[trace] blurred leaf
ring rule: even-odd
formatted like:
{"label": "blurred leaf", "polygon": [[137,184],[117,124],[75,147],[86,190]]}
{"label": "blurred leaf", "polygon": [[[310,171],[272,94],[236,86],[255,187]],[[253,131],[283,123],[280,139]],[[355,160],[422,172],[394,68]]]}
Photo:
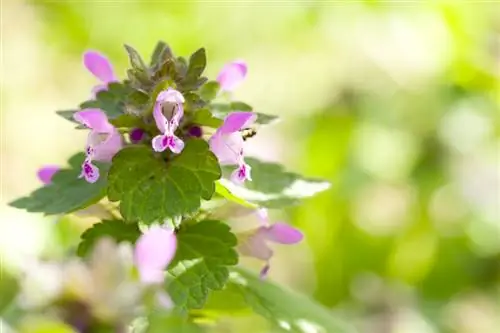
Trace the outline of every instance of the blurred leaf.
{"label": "blurred leaf", "polygon": [[148,333],[163,333],[167,332],[178,333],[201,333],[205,331],[202,328],[194,324],[189,322],[184,318],[170,314],[154,313],[149,318],[149,325],[145,332]]}
{"label": "blurred leaf", "polygon": [[207,220],[182,228],[177,234],[178,246],[175,258],[170,267],[166,284],[167,290],[173,300],[182,310],[202,308],[210,290],[219,290],[223,288],[229,276],[228,266],[232,266],[238,264],[238,255],[234,248],[237,244],[236,236],[230,232],[230,227],[220,221],[212,220]]}
{"label": "blurred leaf", "polygon": [[188,92],[183,94],[186,102],[186,109],[191,111],[191,112],[197,109],[205,107],[207,103],[196,93],[192,92]]}
{"label": "blurred leaf", "polygon": [[106,220],[95,224],[81,235],[81,241],[78,246],[77,253],[80,256],[86,256],[99,238],[106,237],[110,237],[114,239],[116,243],[127,242],[134,244],[137,239],[141,234],[137,224],[127,224],[122,220]]}
{"label": "blurred leaf", "polygon": [[219,118],[214,117],[210,111],[210,110],[206,108],[201,108],[203,109],[198,109],[195,113],[192,119],[192,122],[196,124],[201,126],[205,126],[209,127],[216,128],[220,127],[223,123],[223,120]]}
{"label": "blurred leaf", "polygon": [[[223,290],[212,291],[209,296],[206,303],[200,313],[211,315],[218,317],[225,315],[243,315],[251,313],[251,309],[237,285],[233,283],[227,283]],[[196,313],[197,310],[190,311]]]}
{"label": "blurred leaf", "polygon": [[32,192],[29,196],[18,199],[8,204],[14,207],[26,210],[30,212],[40,212],[47,215],[60,214],[65,214],[82,209],[101,200],[106,194],[106,188],[107,184],[106,175],[109,165],[101,163],[96,163],[100,170],[101,175],[99,179],[96,183],[92,184],[79,177],[81,173],[81,165],[85,157],[84,153],[80,153],[75,155],[69,160],[70,168],[62,169],[54,175],[51,184],[42,187]]}
{"label": "blurred leaf", "polygon": [[254,209],[258,208],[258,206],[246,200],[235,195],[228,189],[222,184],[218,180],[216,183],[216,187],[215,192],[229,201],[248,208]]}
{"label": "blurred leaf", "polygon": [[200,77],[204,70],[206,66],[206,53],[204,48],[201,48],[191,55],[185,76],[180,83],[180,87],[182,91],[189,91],[196,90],[208,80],[204,77]]}
{"label": "blurred leaf", "polygon": [[316,303],[307,297],[277,285],[267,280],[262,280],[257,276],[241,268],[231,268],[230,283],[235,285],[255,312],[266,318],[277,326],[284,328],[289,332],[303,333],[307,331],[316,332],[340,333],[347,332],[356,332],[348,323],[334,317],[332,313],[327,309]]}
{"label": "blurred leaf", "polygon": [[150,67],[154,68],[159,66],[160,65],[166,60],[174,57],[171,50],[167,43],[163,42],[164,41],[159,41],[156,46],[152,55],[150,63]]}
{"label": "blurred leaf", "polygon": [[[254,158],[246,158],[246,162],[251,166],[252,181],[247,182],[242,186],[237,185],[225,179],[221,179],[220,183],[236,196],[243,199],[261,206],[272,208],[279,208],[298,203],[300,199],[312,196],[329,188],[331,184],[327,181],[318,179],[304,177],[295,173],[285,171],[282,165],[274,163],[269,163],[260,161]],[[223,170],[226,175],[234,170],[237,166],[225,166]]]}
{"label": "blurred leaf", "polygon": [[142,120],[138,117],[131,114],[124,114],[120,116],[109,121],[111,124],[117,128],[131,128],[138,127],[142,124]]}
{"label": "blurred leaf", "polygon": [[36,319],[29,319],[21,324],[20,333],[78,333],[74,329],[64,323],[50,319],[46,318],[38,318]]}
{"label": "blurred leaf", "polygon": [[220,87],[220,84],[216,81],[210,81],[206,83],[200,88],[199,93],[202,99],[206,101],[210,101],[214,99],[219,91]]}
{"label": "blurred leaf", "polygon": [[5,309],[9,307],[9,305],[13,302],[19,291],[19,285],[17,279],[5,271],[4,267],[1,267],[2,271],[0,275],[0,316],[1,318]]}
{"label": "blurred leaf", "polygon": [[75,109],[71,110],[62,110],[56,111],[56,115],[57,114],[63,118],[77,124],[79,123],[74,120],[73,116],[76,112],[81,111],[78,109]]}
{"label": "blurred leaf", "polygon": [[[249,105],[245,103],[241,102],[233,102],[229,103],[216,103],[210,104],[210,107],[214,116],[223,119],[230,113],[239,111],[248,112],[252,112],[253,108]],[[267,125],[276,122],[279,118],[278,116],[265,114],[264,113],[254,112],[257,115],[256,124],[261,125]]]}
{"label": "blurred leaf", "polygon": [[215,190],[215,180],[219,179],[221,174],[219,164],[214,154],[209,151],[208,145],[205,141],[194,139],[187,142],[182,154],[173,157],[171,161],[166,162],[162,159],[157,159],[149,146],[129,147],[121,150],[114,158],[108,177],[108,196],[111,201],[120,201],[120,211],[126,220],[139,220],[148,223],[194,212],[199,209],[201,197],[206,200],[211,198]]}

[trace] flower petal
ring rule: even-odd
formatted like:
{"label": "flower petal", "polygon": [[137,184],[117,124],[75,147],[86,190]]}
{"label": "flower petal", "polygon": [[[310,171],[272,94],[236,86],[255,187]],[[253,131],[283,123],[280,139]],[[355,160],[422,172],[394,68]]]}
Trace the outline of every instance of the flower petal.
{"label": "flower petal", "polygon": [[53,176],[60,170],[59,166],[52,165],[48,165],[43,167],[38,170],[37,175],[39,179],[42,183],[46,185],[51,183],[52,179]]}
{"label": "flower petal", "polygon": [[84,53],[83,58],[84,66],[97,78],[103,82],[106,83],[117,80],[114,75],[112,66],[109,60],[105,56],[98,52],[94,51],[88,51]]}
{"label": "flower petal", "polygon": [[239,238],[238,250],[242,255],[247,256],[253,257],[258,259],[267,261],[273,256],[273,252],[271,248],[266,243],[267,238],[266,238],[265,234],[258,232],[253,232],[243,236]]}
{"label": "flower petal", "polygon": [[84,177],[86,181],[90,183],[94,183],[99,179],[100,175],[99,169],[88,160],[87,161],[86,159],[82,165],[82,171],[79,178]]}
{"label": "flower petal", "polygon": [[173,135],[169,141],[169,147],[172,152],[176,154],[179,154],[184,148],[184,143],[181,139],[174,135]]}
{"label": "flower petal", "polygon": [[237,133],[227,134],[229,135],[217,133],[212,136],[209,141],[211,151],[216,155],[218,159],[220,164],[224,165],[233,164],[238,164],[241,158],[241,152],[243,148],[244,141],[240,133],[236,132]]}
{"label": "flower petal", "polygon": [[172,88],[168,88],[167,90],[164,90],[159,93],[156,99],[157,102],[164,103],[168,102],[171,103],[181,104],[185,103],[185,100],[182,94],[178,91]]}
{"label": "flower petal", "polygon": [[162,283],[164,275],[163,271],[168,265],[174,257],[177,245],[176,237],[172,230],[165,229],[157,226],[153,226],[140,237],[136,243],[135,248],[135,263],[139,271],[141,279],[144,283]]}
{"label": "flower petal", "polygon": [[232,181],[237,184],[241,184],[245,182],[247,180],[251,181],[251,167],[245,163],[241,163],[237,169],[233,171],[230,177],[231,181]]}
{"label": "flower petal", "polygon": [[302,232],[295,228],[287,224],[283,223],[276,223],[269,227],[261,227],[262,232],[269,241],[271,241],[282,244],[294,244],[298,243],[303,240],[303,236]]}
{"label": "flower petal", "polygon": [[118,131],[114,127],[110,134],[105,134],[106,138],[102,142],[95,144],[95,142],[103,135],[91,130],[88,141],[92,145],[93,149],[92,158],[95,160],[103,162],[110,162],[116,153],[123,148],[123,142],[122,137]]}
{"label": "flower petal", "polygon": [[234,61],[234,62],[226,64],[221,71],[217,77],[217,81],[220,83],[221,90],[228,91],[232,91],[243,81],[246,76],[247,72],[247,65],[242,61]]}
{"label": "flower petal", "polygon": [[216,131],[222,134],[228,134],[239,131],[244,128],[251,126],[251,124],[255,122],[257,115],[252,112],[233,112],[225,117],[223,125]]}
{"label": "flower petal", "polygon": [[162,133],[166,133],[169,125],[168,120],[164,115],[162,111],[162,103],[157,100],[154,106],[153,112],[153,116],[157,127],[160,131]]}
{"label": "flower petal", "polygon": [[168,143],[166,139],[168,137],[165,135],[158,135],[152,139],[152,147],[154,151],[158,152],[162,152],[168,147]]}
{"label": "flower petal", "polygon": [[94,109],[85,109],[75,113],[73,116],[74,120],[87,127],[88,128],[92,129],[97,132],[102,133],[110,133],[114,128],[108,121],[106,114],[101,110],[96,108]]}

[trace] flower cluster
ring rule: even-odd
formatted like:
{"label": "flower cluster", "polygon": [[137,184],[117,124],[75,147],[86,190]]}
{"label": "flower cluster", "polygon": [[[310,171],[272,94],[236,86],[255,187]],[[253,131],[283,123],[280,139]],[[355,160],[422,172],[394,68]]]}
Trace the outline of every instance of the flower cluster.
{"label": "flower cluster", "polygon": [[[197,302],[181,305],[187,308],[203,304],[209,290],[218,288],[228,282],[228,267],[238,264],[238,255],[253,257],[264,262],[260,277],[265,278],[268,274],[273,253],[271,244],[297,244],[304,238],[300,231],[285,223],[270,223],[267,208],[280,203],[294,202],[299,196],[291,197],[295,183],[301,184],[299,176],[285,171],[275,165],[259,166],[256,159],[245,155],[249,131],[255,134],[259,126],[269,123],[275,117],[255,112],[250,106],[234,99],[234,91],[245,79],[248,71],[245,62],[238,60],[225,65],[214,82],[201,75],[207,63],[204,49],[197,50],[188,60],[175,56],[165,43],[159,42],[148,66],[133,48],[126,46],[132,66],[125,79],[120,81],[107,57],[93,50],[83,54],[83,65],[101,82],[91,90],[91,96],[77,111],[59,113],[88,132],[84,149],[69,160],[70,167],[50,165],[42,167],[37,174],[43,186],[30,196],[11,203],[15,207],[53,215],[75,214],[79,216],[93,215],[103,220],[82,234],[77,254],[84,256],[93,253],[90,263],[64,264],[58,270],[61,276],[75,276],[75,268],[85,285],[101,285],[96,289],[80,289],[74,303],[84,307],[90,317],[74,325],[81,333],[93,330],[92,320],[116,322],[139,314],[140,310],[128,303],[139,303],[153,295],[154,303],[165,310],[185,303],[186,294],[201,287],[201,291],[188,296]],[[215,217],[217,209],[234,205],[243,208],[261,222],[257,228],[236,234],[231,224],[237,215],[235,210],[221,218]],[[119,258],[115,247],[101,241],[108,238],[133,244],[129,267]],[[105,282],[103,291],[101,278],[115,268],[121,272],[115,286]],[[116,298],[125,299],[124,291],[130,295],[126,307],[113,310]],[[184,276],[181,271],[201,262],[201,266]],[[243,191],[242,197],[231,192],[228,183]],[[63,279],[61,291],[72,283]],[[205,279],[216,278],[217,283]]]}

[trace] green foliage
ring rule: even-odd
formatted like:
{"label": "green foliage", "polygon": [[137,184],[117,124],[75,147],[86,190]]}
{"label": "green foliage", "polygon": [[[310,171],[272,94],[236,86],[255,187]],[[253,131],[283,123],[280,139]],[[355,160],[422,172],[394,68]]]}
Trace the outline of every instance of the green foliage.
{"label": "green foliage", "polygon": [[199,91],[200,97],[206,101],[210,101],[214,99],[219,91],[220,87],[220,84],[216,81],[209,81],[202,86]]}
{"label": "green foliage", "polygon": [[155,156],[150,147],[129,147],[122,150],[115,156],[109,174],[108,198],[112,201],[120,201],[120,211],[127,220],[149,223],[195,212],[200,206],[200,199],[210,200],[215,190],[214,182],[222,176],[216,157],[209,151],[207,143],[201,140],[189,140],[182,153],[167,162]]}
{"label": "green foliage", "polygon": [[227,266],[232,266],[238,264],[238,256],[234,248],[238,242],[227,225],[219,221],[206,220],[181,229],[178,233],[178,248],[174,260],[170,266],[166,283],[167,290],[175,303],[181,310],[198,309],[204,305],[210,290],[221,290],[230,276]]}
{"label": "green foliage", "polygon": [[108,89],[98,92],[95,99],[84,102],[80,106],[81,109],[90,108],[98,108],[104,111],[104,112],[110,120],[118,117],[126,113],[126,108],[127,96],[132,92],[131,88],[122,83],[115,82],[108,84]]}
{"label": "green foliage", "polygon": [[[222,119],[226,117],[229,113],[234,112],[240,111],[247,112],[253,112],[253,108],[249,105],[245,103],[236,101],[235,102],[225,103],[214,103],[210,105],[212,112],[214,116]],[[275,122],[279,119],[278,116],[265,114],[264,113],[254,112],[257,115],[256,124],[261,125],[267,125],[271,124]]]}
{"label": "green foliage", "polygon": [[337,333],[344,333],[355,332],[354,328],[337,319],[330,311],[316,303],[307,297],[277,285],[267,280],[262,280],[257,276],[241,268],[233,268],[231,271],[230,284],[236,292],[240,293],[256,313],[266,318],[273,323],[289,332],[303,333],[308,329],[320,332]]}
{"label": "green foliage", "polygon": [[85,157],[83,152],[73,156],[69,161],[70,168],[62,169],[55,174],[51,184],[42,187],[32,192],[29,196],[18,199],[8,204],[14,207],[24,209],[30,212],[39,212],[47,215],[62,214],[67,214],[87,207],[101,200],[106,194],[106,188],[107,184],[106,175],[109,165],[100,163],[97,164],[100,170],[101,176],[97,182],[93,184],[88,183],[83,179],[79,178],[81,171],[81,165]]}
{"label": "green foliage", "polygon": [[81,241],[76,252],[80,256],[86,256],[98,240],[103,237],[110,237],[118,243],[121,242],[129,242],[133,244],[137,239],[141,233],[137,224],[127,224],[120,220],[106,220],[95,224],[81,235]]}
{"label": "green foliage", "polygon": [[193,123],[201,126],[205,126],[209,127],[216,128],[220,127],[223,123],[223,120],[219,118],[214,117],[211,112],[210,109],[206,108],[201,108],[195,112],[193,117],[192,120]]}
{"label": "green foliage", "polygon": [[[330,187],[330,183],[326,181],[318,179],[304,177],[296,173],[285,171],[282,165],[275,163],[269,163],[260,161],[254,158],[246,158],[246,162],[252,167],[252,182],[247,182],[242,186],[237,186],[227,181],[221,181],[235,196],[260,206],[272,208],[280,208],[296,204],[303,198],[309,197],[327,189]],[[223,168],[226,175],[233,171],[236,166],[228,166]]]}
{"label": "green foliage", "polygon": [[157,313],[153,313],[149,318],[149,323],[148,327],[144,333],[163,333],[167,331],[171,332],[180,333],[201,333],[206,331],[194,324],[186,321],[184,318],[177,316],[169,314]]}

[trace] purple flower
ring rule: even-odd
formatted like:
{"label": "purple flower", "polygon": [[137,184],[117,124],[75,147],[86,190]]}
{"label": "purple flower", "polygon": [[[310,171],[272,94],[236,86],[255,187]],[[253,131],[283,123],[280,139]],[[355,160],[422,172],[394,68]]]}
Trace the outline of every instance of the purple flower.
{"label": "purple flower", "polygon": [[231,91],[235,89],[244,79],[247,73],[247,66],[245,62],[237,60],[237,61],[232,62],[225,65],[217,77],[218,82],[222,91]]}
{"label": "purple flower", "polygon": [[263,226],[249,232],[245,233],[240,237],[240,241],[238,247],[239,251],[243,255],[254,257],[267,262],[261,271],[260,276],[265,279],[270,269],[270,260],[273,255],[272,249],[268,246],[268,242],[272,242],[280,244],[295,244],[299,242],[303,239],[303,234],[298,230],[285,223],[275,223],[271,225],[268,223],[267,210],[261,209],[256,212],[263,222]]}
{"label": "purple flower", "polygon": [[157,226],[153,226],[142,235],[141,236],[136,243],[134,258],[136,266],[138,269],[141,281],[146,284],[157,284],[163,282],[164,276],[164,270],[173,259],[176,251],[177,243],[176,237],[172,230],[167,229]]}
{"label": "purple flower", "polygon": [[53,176],[60,170],[59,166],[52,165],[48,165],[43,167],[38,170],[37,175],[40,181],[45,185],[51,184]]}
{"label": "purple flower", "polygon": [[102,84],[95,86],[92,91],[94,98],[99,91],[106,90],[109,83],[118,81],[114,74],[113,68],[111,64],[107,58],[103,55],[96,51],[89,50],[84,53],[83,58],[83,62],[85,67],[98,79],[102,82]]}
{"label": "purple flower", "polygon": [[157,152],[161,152],[169,148],[173,153],[179,154],[184,149],[184,142],[174,134],[175,131],[178,127],[183,116],[183,103],[185,102],[184,98],[180,92],[171,88],[166,89],[158,94],[154,108],[153,115],[157,127],[162,134],[155,136],[152,141],[152,147]]}
{"label": "purple flower", "polygon": [[233,112],[226,117],[222,126],[218,128],[215,134],[210,138],[209,142],[211,151],[216,155],[221,165],[226,165],[237,164],[238,168],[231,174],[231,180],[236,183],[242,183],[246,180],[251,180],[251,169],[249,165],[244,162],[243,147],[244,141],[240,130],[250,126],[256,120],[256,115],[251,112]]}
{"label": "purple flower", "polygon": [[121,149],[123,144],[121,136],[114,126],[109,123],[105,114],[99,109],[85,109],[74,114],[74,119],[91,130],[88,136],[86,147],[86,157],[82,165],[82,172],[80,176],[85,178],[87,182],[94,183],[100,178],[99,170],[96,166],[92,164],[92,160],[106,162],[110,162],[113,156]]}
{"label": "purple flower", "polygon": [[130,134],[130,139],[132,143],[138,143],[143,139],[145,135],[145,131],[143,129],[139,128],[135,128],[131,130],[129,136]]}

